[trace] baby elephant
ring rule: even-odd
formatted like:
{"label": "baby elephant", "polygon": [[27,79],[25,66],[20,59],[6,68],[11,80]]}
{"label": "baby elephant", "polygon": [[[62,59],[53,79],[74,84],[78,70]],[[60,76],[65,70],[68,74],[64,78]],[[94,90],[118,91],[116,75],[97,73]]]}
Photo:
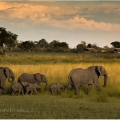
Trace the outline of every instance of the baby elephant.
{"label": "baby elephant", "polygon": [[20,96],[21,92],[23,96],[24,94],[24,90],[23,85],[22,87],[23,84],[24,86],[28,83],[26,82],[22,82],[22,84],[21,86],[21,84],[20,82],[13,82],[11,85],[10,89],[12,93],[13,96],[16,92],[18,92]]}
{"label": "baby elephant", "polygon": [[32,95],[33,91],[37,94],[38,94],[37,90],[40,89],[41,91],[41,88],[39,84],[33,83],[35,84],[27,83],[27,85],[25,87],[26,93],[24,94],[28,94],[30,91]]}
{"label": "baby elephant", "polygon": [[58,84],[52,84],[50,85],[50,89],[49,89],[51,93],[51,94],[55,94],[57,92],[61,92],[59,91],[64,90],[64,85],[60,83],[56,83]]}

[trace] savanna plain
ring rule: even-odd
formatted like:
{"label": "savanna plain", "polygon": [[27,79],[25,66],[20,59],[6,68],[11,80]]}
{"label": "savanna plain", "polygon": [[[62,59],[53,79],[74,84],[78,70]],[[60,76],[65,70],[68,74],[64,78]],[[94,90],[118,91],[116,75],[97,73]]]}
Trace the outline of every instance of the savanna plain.
{"label": "savanna plain", "polygon": [[[23,119],[23,118],[27,119],[31,118],[38,119],[107,119],[120,119],[120,55],[115,55],[112,53],[109,54],[105,53],[101,54],[101,53],[86,54],[76,53],[37,53],[13,52],[9,52],[4,55],[0,55],[0,67],[8,67],[13,70],[16,78],[15,81],[17,81],[18,77],[23,73],[36,73],[38,72],[43,74],[47,77],[48,81],[48,88],[44,91],[45,84],[41,82],[42,90],[38,95],[32,94],[34,95],[17,95],[13,96],[9,94],[0,96],[0,118],[3,119],[7,118],[12,119],[18,118]],[[92,89],[88,95],[87,93],[87,85],[80,88],[80,95],[75,95],[74,90],[69,90],[66,92],[62,91],[54,95],[50,95],[48,91],[49,89],[49,85],[53,83],[62,83],[66,86],[68,79],[68,75],[71,70],[75,68],[86,68],[94,65],[103,66],[106,70],[110,76],[109,77],[107,83],[107,87],[105,88],[102,87],[103,83],[103,77],[99,78],[100,85],[102,89],[100,93],[97,88],[92,84]],[[7,79],[6,84],[7,90],[11,86]]]}

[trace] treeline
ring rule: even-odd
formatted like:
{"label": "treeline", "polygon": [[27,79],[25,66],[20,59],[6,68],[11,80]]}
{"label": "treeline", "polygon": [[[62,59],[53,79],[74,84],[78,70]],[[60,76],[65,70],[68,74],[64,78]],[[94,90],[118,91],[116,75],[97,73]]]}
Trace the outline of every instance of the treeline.
{"label": "treeline", "polygon": [[76,46],[74,47],[76,48],[69,48],[69,44],[65,42],[61,42],[58,40],[54,40],[49,43],[46,41],[48,40],[42,39],[38,41],[29,40],[25,41],[18,41],[17,39],[18,35],[6,30],[6,28],[0,27],[0,44],[1,52],[6,51],[30,51],[28,52],[33,51],[39,51],[56,52],[82,52],[86,51],[86,48],[93,48],[99,52],[101,52],[103,49],[108,52],[114,51],[113,50],[114,47],[119,48],[120,48],[120,42],[118,41],[117,41],[110,43],[113,47],[109,48],[108,46],[104,46],[103,48],[98,47],[96,44],[90,44],[92,43],[86,44],[86,42],[85,41],[81,41],[81,43]]}

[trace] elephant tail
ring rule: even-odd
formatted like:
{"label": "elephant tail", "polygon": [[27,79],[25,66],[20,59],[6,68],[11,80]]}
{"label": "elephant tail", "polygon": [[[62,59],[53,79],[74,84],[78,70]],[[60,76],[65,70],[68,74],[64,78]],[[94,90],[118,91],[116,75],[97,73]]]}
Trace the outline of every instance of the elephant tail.
{"label": "elephant tail", "polygon": [[72,78],[69,74],[68,79],[68,89],[72,87],[74,87],[73,80],[72,82]]}

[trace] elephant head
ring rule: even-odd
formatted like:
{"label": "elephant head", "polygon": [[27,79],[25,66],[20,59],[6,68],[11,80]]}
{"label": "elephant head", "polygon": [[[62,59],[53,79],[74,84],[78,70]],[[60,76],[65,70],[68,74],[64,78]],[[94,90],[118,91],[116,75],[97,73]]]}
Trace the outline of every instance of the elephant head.
{"label": "elephant head", "polygon": [[34,85],[36,89],[37,89],[41,90],[41,86],[35,83]]}
{"label": "elephant head", "polygon": [[[4,73],[6,77],[6,79],[7,77],[9,82],[14,82],[15,81],[15,77],[13,71],[7,67],[4,68]],[[9,79],[12,78],[12,81]]]}
{"label": "elephant head", "polygon": [[64,90],[64,85],[60,83],[58,83],[57,85],[56,83],[58,90]]}
{"label": "elephant head", "polygon": [[46,83],[45,89],[46,89],[48,82],[47,77],[46,79],[45,75],[38,73],[35,74],[35,78],[39,83],[43,82]]}
{"label": "elephant head", "polygon": [[104,76],[104,83],[103,87],[106,87],[107,83],[108,76],[107,72],[104,67],[100,66],[97,66],[96,68],[98,76],[98,77],[103,76]]}

